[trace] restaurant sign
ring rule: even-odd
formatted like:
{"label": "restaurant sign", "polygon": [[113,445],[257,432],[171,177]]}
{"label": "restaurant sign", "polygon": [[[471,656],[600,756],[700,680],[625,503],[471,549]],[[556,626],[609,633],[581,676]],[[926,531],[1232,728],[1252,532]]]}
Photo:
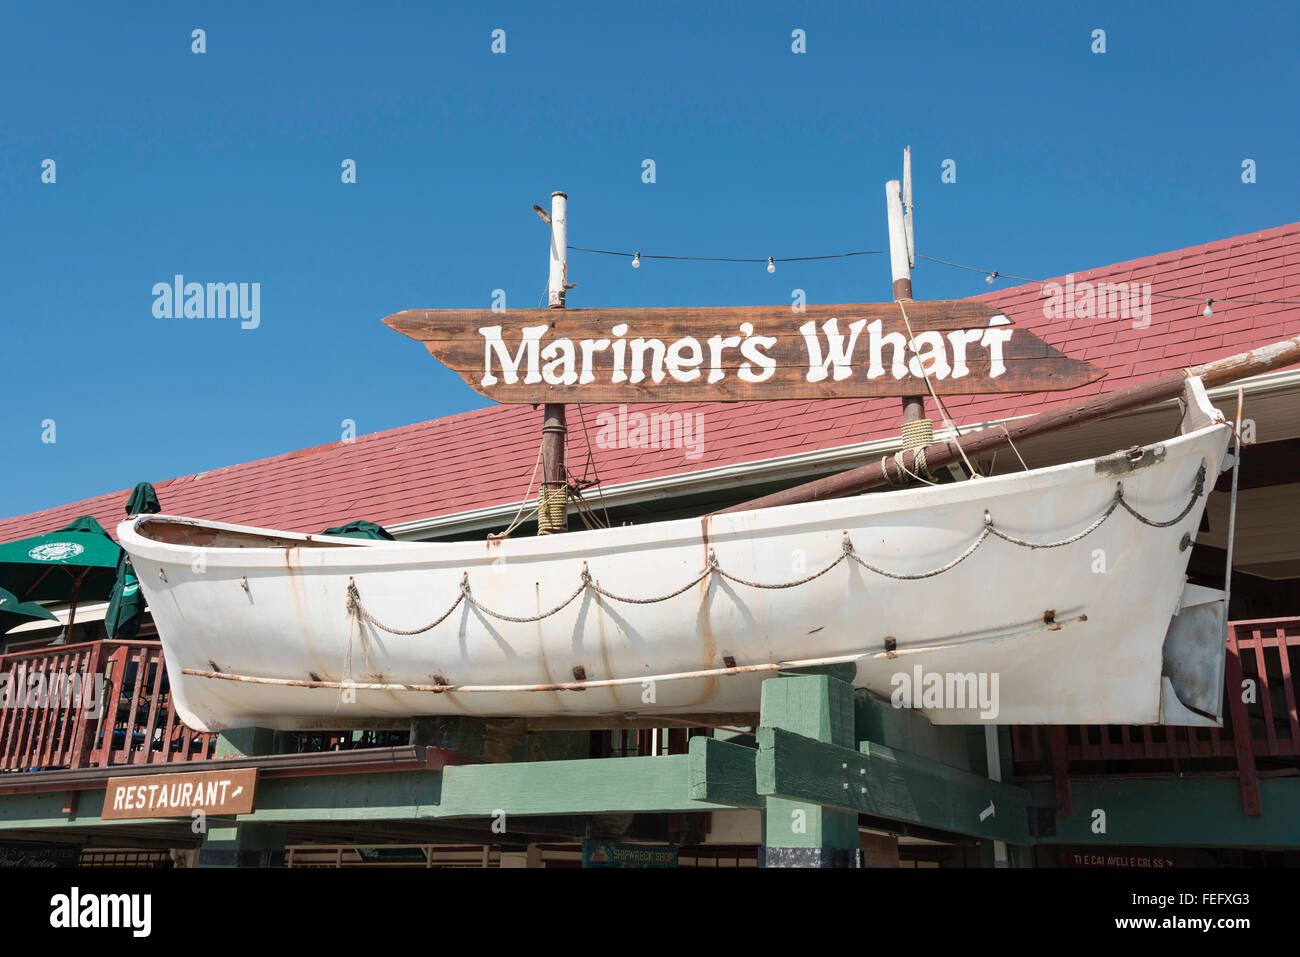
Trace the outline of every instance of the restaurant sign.
{"label": "restaurant sign", "polygon": [[962,300],[905,303],[706,308],[552,310],[407,310],[383,320],[394,330],[423,343],[431,354],[482,395],[503,403],[734,401],[924,395],[931,388],[940,395],[1029,392],[1072,389],[1100,379],[1106,372],[1087,362],[1065,356],[986,302]]}
{"label": "restaurant sign", "polygon": [[101,817],[106,820],[172,817],[190,817],[195,810],[214,815],[230,815],[251,813],[253,809],[257,770],[252,768],[229,770],[117,777],[109,778]]}

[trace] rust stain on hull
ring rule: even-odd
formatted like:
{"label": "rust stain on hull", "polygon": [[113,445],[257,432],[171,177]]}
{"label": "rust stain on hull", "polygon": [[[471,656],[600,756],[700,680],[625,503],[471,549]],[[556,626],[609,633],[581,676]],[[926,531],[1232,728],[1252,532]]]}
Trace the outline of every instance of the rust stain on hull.
{"label": "rust stain on hull", "polygon": [[[717,657],[716,639],[713,633],[709,605],[712,576],[706,576],[697,587],[699,591],[699,609],[697,615],[697,621],[703,669],[714,669]],[[702,705],[715,698],[718,691],[718,679],[716,675],[710,675],[704,679],[701,694],[691,705]],[[701,520],[701,537],[703,549],[704,567],[709,567],[711,519],[707,514]]]}

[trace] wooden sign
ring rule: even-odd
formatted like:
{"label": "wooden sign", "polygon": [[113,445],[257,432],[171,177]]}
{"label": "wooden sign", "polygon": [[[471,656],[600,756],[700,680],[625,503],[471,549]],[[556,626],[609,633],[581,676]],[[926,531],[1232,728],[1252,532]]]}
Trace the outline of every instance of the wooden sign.
{"label": "wooden sign", "polygon": [[429,352],[484,396],[505,403],[741,401],[769,399],[869,397],[927,394],[925,376],[939,395],[1070,390],[1101,378],[1106,372],[1088,363],[1067,357],[985,302],[963,300],[905,303],[911,334],[898,303],[708,308],[549,310],[406,310],[383,320],[394,330],[424,343]]}
{"label": "wooden sign", "polygon": [[196,809],[215,816],[251,813],[254,807],[257,769],[249,769],[115,777],[108,780],[101,816],[104,820],[170,817],[190,817]]}
{"label": "wooden sign", "polygon": [[582,866],[586,868],[673,868],[678,866],[678,850],[675,846],[655,845],[639,845],[606,841],[586,840],[583,845]]}

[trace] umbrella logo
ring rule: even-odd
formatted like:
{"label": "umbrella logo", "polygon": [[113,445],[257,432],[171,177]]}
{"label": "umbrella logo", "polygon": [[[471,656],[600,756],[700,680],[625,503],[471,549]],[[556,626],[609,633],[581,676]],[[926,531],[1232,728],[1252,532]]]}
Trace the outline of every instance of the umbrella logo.
{"label": "umbrella logo", "polygon": [[61,561],[81,554],[84,550],[84,546],[74,542],[52,542],[37,546],[29,550],[28,554],[30,558],[39,561]]}

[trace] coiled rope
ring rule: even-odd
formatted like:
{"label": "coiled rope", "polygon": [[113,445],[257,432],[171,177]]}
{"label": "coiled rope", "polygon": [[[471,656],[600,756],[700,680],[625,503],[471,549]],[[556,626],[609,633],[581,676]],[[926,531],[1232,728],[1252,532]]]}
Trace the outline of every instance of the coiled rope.
{"label": "coiled rope", "polygon": [[579,584],[565,600],[547,611],[529,616],[508,616],[485,606],[472,595],[467,572],[462,578],[459,594],[445,613],[430,624],[411,630],[394,629],[378,621],[364,607],[354,580],[350,580],[347,591],[347,608],[349,613],[390,634],[402,636],[416,635],[430,630],[447,619],[464,600],[483,614],[501,621],[513,623],[533,623],[555,615],[588,590],[614,601],[630,604],[652,604],[669,600],[693,588],[713,575],[747,587],[773,590],[794,588],[808,583],[826,574],[846,560],[850,560],[865,569],[886,578],[908,581],[927,579],[947,572],[970,557],[992,536],[1014,545],[1031,549],[1051,549],[1077,542],[1098,529],[1121,507],[1141,523],[1154,528],[1166,528],[1183,521],[1205,492],[1207,465],[1203,460],[1198,470],[1190,500],[1177,516],[1165,521],[1156,521],[1141,514],[1128,503],[1124,496],[1123,483],[1117,483],[1115,494],[1105,511],[1085,529],[1059,541],[1035,542],[1019,538],[997,528],[990,513],[985,511],[983,527],[975,539],[955,558],[931,570],[917,573],[897,573],[875,566],[858,556],[847,532],[843,534],[841,554],[817,572],[792,581],[771,583],[745,579],[723,569],[714,551],[710,551],[708,564],[704,571],[683,586],[661,595],[640,598],[617,595],[603,588],[592,577],[585,561],[582,567]]}

